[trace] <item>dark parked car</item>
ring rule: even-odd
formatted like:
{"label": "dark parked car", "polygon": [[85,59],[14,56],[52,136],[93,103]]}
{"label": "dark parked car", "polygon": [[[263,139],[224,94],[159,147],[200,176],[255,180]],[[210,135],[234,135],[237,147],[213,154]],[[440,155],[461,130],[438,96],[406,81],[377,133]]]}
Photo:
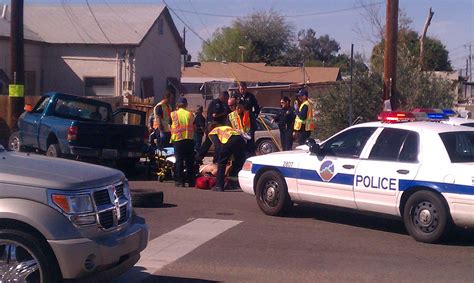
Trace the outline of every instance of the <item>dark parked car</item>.
{"label": "dark parked car", "polygon": [[[56,157],[72,157],[116,160],[125,164],[134,164],[139,161],[143,151],[145,137],[147,130],[145,123],[145,113],[140,111],[122,108],[112,113],[112,106],[105,102],[56,92],[52,92],[44,95],[32,110],[21,115],[18,122],[19,130],[11,135],[9,145],[10,149],[18,151],[25,150],[38,150],[44,152],[49,156]],[[132,116],[138,116],[138,125],[123,124],[125,120],[133,121]]]}
{"label": "dark parked car", "polygon": [[260,111],[260,114],[263,114],[273,116],[271,115],[275,116],[279,115],[280,109],[282,108],[278,107],[262,107]]}

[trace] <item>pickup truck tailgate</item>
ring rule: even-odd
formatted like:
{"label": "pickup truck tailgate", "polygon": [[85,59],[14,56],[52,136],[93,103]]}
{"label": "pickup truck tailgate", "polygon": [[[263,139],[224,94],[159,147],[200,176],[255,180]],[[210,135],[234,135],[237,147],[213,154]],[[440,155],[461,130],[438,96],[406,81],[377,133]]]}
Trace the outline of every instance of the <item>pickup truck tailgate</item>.
{"label": "pickup truck tailgate", "polygon": [[121,125],[102,123],[95,123],[80,122],[73,124],[78,128],[77,133],[77,137],[73,144],[83,147],[87,147],[101,149],[106,149],[129,150],[137,151],[141,150],[144,144],[144,137],[147,130],[145,126],[139,125],[127,125],[119,124]]}

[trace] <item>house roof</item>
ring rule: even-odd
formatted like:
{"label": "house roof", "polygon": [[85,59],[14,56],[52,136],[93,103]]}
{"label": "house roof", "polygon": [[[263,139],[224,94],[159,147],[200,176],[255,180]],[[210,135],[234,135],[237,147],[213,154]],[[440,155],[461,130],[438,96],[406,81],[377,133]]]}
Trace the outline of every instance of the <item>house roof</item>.
{"label": "house roof", "polygon": [[[10,37],[10,28],[11,24],[10,21],[4,18],[0,18],[0,37]],[[25,40],[38,41],[43,41],[43,39],[37,34],[25,26],[24,29],[24,38]]]}
{"label": "house roof", "polygon": [[264,83],[268,82],[277,83],[308,83],[333,82],[340,79],[340,75],[339,68],[331,67],[305,67],[303,73],[303,68],[299,67],[268,66],[264,63],[239,63],[205,62],[201,62],[201,66],[196,66],[183,69],[182,74],[182,81],[190,82],[194,80],[200,81],[204,78],[212,78],[216,80],[228,81],[230,77],[237,81],[241,81],[259,83]]}
{"label": "house roof", "polygon": [[144,4],[93,4],[89,5],[71,4],[62,4],[60,5],[26,5],[24,9],[24,26],[38,35],[44,42],[56,44],[88,44],[139,45],[161,15],[167,20],[174,36],[183,53],[185,50],[184,45],[166,6],[162,5]]}

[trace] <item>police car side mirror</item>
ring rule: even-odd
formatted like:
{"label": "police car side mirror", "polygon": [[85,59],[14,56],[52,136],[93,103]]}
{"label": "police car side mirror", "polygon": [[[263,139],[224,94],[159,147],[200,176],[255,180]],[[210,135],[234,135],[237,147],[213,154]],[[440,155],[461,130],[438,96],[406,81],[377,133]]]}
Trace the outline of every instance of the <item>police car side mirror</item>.
{"label": "police car side mirror", "polygon": [[306,144],[309,148],[310,152],[319,156],[323,154],[323,151],[319,144],[317,143],[316,142],[314,139],[311,138],[306,141]]}

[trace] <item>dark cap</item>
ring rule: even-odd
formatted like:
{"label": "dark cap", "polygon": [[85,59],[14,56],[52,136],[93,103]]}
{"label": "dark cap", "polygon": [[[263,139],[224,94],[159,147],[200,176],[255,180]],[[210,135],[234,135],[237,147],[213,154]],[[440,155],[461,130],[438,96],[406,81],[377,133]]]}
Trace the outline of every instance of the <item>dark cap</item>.
{"label": "dark cap", "polygon": [[178,98],[178,99],[177,103],[180,104],[187,104],[187,99],[185,97],[181,96]]}
{"label": "dark cap", "polygon": [[297,94],[296,96],[303,96],[308,97],[308,93],[305,89],[301,89]]}

